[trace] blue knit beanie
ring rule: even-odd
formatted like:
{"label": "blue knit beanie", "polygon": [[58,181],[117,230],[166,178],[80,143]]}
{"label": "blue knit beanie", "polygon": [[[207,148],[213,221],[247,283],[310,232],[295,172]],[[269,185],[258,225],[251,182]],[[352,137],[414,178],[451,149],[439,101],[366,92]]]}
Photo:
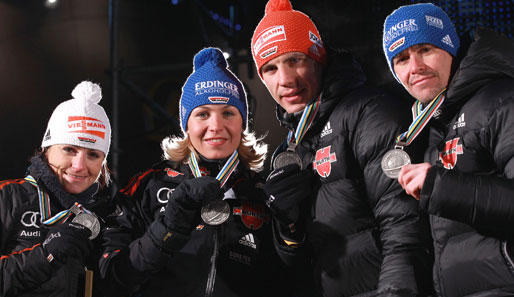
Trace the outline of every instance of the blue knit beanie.
{"label": "blue knit beanie", "polygon": [[198,52],[194,58],[194,67],[193,72],[188,78],[182,88],[182,94],[180,100],[180,117],[181,127],[185,135],[187,128],[187,124],[189,116],[194,109],[199,106],[211,104],[228,104],[237,108],[241,114],[243,119],[243,129],[247,128],[247,100],[245,91],[241,82],[227,67],[227,62],[224,57],[222,52],[216,48],[205,48]]}
{"label": "blue knit beanie", "polygon": [[430,3],[421,3],[411,5],[401,6],[390,14],[386,19],[384,23],[383,40],[383,48],[389,67],[395,78],[398,79],[394,71],[392,60],[397,55],[404,50],[414,45],[426,43],[431,44],[448,52],[453,56],[455,56],[459,47],[460,42],[454,26],[447,14],[440,8]]}

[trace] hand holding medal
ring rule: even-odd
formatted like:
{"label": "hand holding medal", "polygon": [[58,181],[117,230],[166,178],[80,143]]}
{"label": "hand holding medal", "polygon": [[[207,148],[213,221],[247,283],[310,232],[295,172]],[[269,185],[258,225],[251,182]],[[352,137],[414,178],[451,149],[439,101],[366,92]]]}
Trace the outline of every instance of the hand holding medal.
{"label": "hand holding medal", "polygon": [[[212,225],[219,225],[225,222],[229,218],[230,214],[230,206],[226,201],[222,200],[213,200],[202,206],[201,211],[201,217],[203,221],[207,224]],[[229,157],[225,164],[216,177],[216,179],[220,181],[221,188],[226,182],[239,163],[238,154],[236,149],[233,154]],[[195,177],[200,177],[201,173],[197,162],[196,157],[192,151],[189,158],[189,165]]]}
{"label": "hand holding medal", "polygon": [[412,108],[413,120],[408,130],[397,137],[395,148],[387,152],[383,157],[381,162],[381,166],[384,173],[387,176],[394,179],[398,178],[400,171],[403,166],[411,163],[410,157],[403,149],[404,146],[408,146],[416,138],[432,117],[442,104],[444,100],[446,89],[443,89],[429,105],[422,110],[421,102],[417,101],[414,104]]}

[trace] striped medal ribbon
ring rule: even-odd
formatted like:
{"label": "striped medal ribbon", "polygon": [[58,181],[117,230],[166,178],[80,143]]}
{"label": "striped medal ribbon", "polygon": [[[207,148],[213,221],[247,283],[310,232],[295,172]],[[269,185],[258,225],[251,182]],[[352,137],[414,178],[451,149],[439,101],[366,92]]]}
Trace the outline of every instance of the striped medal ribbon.
{"label": "striped medal ribbon", "polygon": [[274,169],[283,167],[292,164],[298,164],[302,169],[302,160],[295,152],[296,147],[301,141],[307,132],[311,125],[319,108],[322,94],[320,94],[316,99],[311,101],[304,109],[300,120],[293,135],[293,131],[289,131],[287,138],[288,146],[287,150],[278,154],[275,158],[273,162],[273,167]]}
{"label": "striped medal ribbon", "polygon": [[381,164],[382,169],[385,175],[394,179],[398,178],[399,172],[403,166],[411,163],[410,156],[402,149],[406,146],[410,145],[413,141],[420,133],[437,111],[444,101],[446,94],[446,89],[443,89],[423,110],[421,101],[416,101],[413,105],[412,109],[413,121],[406,132],[404,132],[396,137],[395,147],[387,152],[382,159]]}
{"label": "striped medal ribbon", "polygon": [[91,231],[91,235],[88,239],[94,239],[99,234],[100,228],[100,224],[96,215],[84,208],[80,203],[76,202],[74,204],[70,209],[61,211],[54,216],[51,215],[50,201],[48,193],[38,185],[35,179],[30,174],[24,178],[30,183],[37,188],[41,218],[40,220],[43,225],[50,226],[57,224],[61,224],[65,222],[74,214],[75,218],[71,221],[80,224],[87,228]]}
{"label": "striped medal ribbon", "polygon": [[[230,212],[230,206],[226,201],[222,200],[216,200],[208,203],[202,206],[201,213],[201,217],[203,221],[207,224],[212,225],[219,225],[225,222],[229,218]],[[220,182],[222,188],[239,163],[238,153],[237,148],[228,159],[216,177]],[[189,158],[189,165],[192,172],[195,178],[202,176],[198,164],[195,154],[191,151]]]}

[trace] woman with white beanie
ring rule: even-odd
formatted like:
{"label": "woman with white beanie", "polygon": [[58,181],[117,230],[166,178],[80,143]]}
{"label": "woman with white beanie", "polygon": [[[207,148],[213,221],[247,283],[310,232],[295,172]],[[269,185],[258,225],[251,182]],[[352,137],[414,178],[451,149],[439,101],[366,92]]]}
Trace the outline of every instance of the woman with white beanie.
{"label": "woman with white beanie", "polygon": [[[108,118],[103,108],[98,104],[102,96],[100,87],[96,84],[86,81],[77,85],[72,93],[73,98],[58,105],[52,114],[42,141],[41,149],[31,159],[31,164],[27,171],[27,176],[20,179],[0,181],[0,296],[92,296],[92,271],[96,266],[98,255],[94,255],[94,241],[99,232],[103,219],[111,209],[110,197],[98,197],[97,191],[108,186],[110,179],[106,161],[110,144],[111,130]],[[95,289],[95,296],[100,296]]]}

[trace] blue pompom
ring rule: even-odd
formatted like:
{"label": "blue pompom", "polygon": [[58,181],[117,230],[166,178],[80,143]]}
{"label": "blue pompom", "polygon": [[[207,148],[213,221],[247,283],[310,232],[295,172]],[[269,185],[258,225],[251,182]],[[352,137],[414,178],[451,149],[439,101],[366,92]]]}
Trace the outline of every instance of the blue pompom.
{"label": "blue pompom", "polygon": [[198,69],[208,62],[212,63],[215,66],[222,68],[227,68],[227,63],[224,57],[222,52],[218,48],[214,48],[210,47],[212,48],[205,48],[198,53],[194,58],[194,70]]}

